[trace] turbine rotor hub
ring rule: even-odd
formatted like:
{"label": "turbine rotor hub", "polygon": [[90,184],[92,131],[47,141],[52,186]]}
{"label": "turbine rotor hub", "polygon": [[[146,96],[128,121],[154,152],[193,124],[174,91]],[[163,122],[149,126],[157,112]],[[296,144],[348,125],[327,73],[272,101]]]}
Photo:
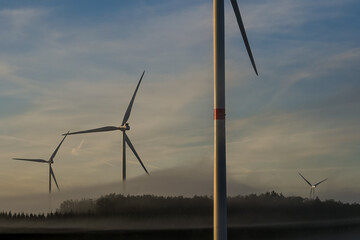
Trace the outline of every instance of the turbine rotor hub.
{"label": "turbine rotor hub", "polygon": [[125,125],[120,126],[120,130],[123,131],[130,130],[130,127],[128,123],[123,124]]}

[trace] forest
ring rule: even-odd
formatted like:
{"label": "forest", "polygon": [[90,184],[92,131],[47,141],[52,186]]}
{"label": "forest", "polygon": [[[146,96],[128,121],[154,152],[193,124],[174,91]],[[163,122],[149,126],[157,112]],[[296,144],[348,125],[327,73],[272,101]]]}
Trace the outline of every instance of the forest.
{"label": "forest", "polygon": [[[55,212],[48,214],[32,214],[5,212],[0,213],[0,221],[15,222],[19,220],[23,221],[44,222],[59,220],[67,221],[72,219],[81,221],[83,219],[89,220],[104,219],[125,220],[129,222],[133,222],[165,224],[187,223],[196,224],[202,226],[208,226],[212,224],[212,198],[207,196],[181,197],[165,197],[149,195],[137,196],[127,196],[112,193],[96,199],[66,200],[59,207]],[[282,222],[309,222],[327,220],[360,219],[360,204],[350,204],[332,200],[328,200],[322,201],[318,199],[310,200],[305,198],[292,196],[287,197],[273,191],[257,195],[252,194],[245,196],[240,196],[228,197],[228,225],[281,223]]]}

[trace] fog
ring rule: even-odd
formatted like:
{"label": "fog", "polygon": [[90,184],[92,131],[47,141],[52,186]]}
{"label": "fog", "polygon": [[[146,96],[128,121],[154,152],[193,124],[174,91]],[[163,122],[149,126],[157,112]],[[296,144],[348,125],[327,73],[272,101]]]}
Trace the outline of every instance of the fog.
{"label": "fog", "polygon": [[[213,184],[211,169],[203,162],[198,162],[192,165],[187,165],[179,167],[151,172],[149,176],[145,174],[139,177],[133,178],[129,178],[126,182],[125,194],[136,195],[142,195],[147,194],[161,196],[186,196],[190,197],[196,195],[200,196],[203,195],[211,196]],[[5,211],[31,213],[39,213],[55,211],[64,200],[88,198],[94,199],[110,193],[123,193],[123,185],[120,179],[119,173],[119,181],[104,184],[85,187],[77,187],[66,189],[61,189],[61,191],[54,189],[50,198],[45,189],[44,194],[22,195],[7,197],[0,198],[0,211]],[[255,188],[236,182],[232,179],[228,179],[228,194],[232,195],[256,193],[267,191],[265,189]]]}
{"label": "fog", "polygon": [[[159,196],[178,196],[191,197],[195,195],[202,196],[212,196],[213,180],[211,162],[209,159],[200,161],[195,161],[191,164],[172,168],[153,171],[148,175],[144,174],[138,177],[127,179],[125,188],[125,195],[142,195],[147,194]],[[120,170],[119,173],[119,180],[117,181],[104,184],[84,186],[75,186],[71,188],[62,188],[60,180],[61,192],[54,188],[50,198],[45,185],[43,194],[14,195],[0,198],[0,211],[8,212],[41,213],[54,212],[60,205],[63,201],[71,199],[95,199],[103,195],[112,193],[123,194],[123,184],[120,178]],[[243,195],[254,193],[258,194],[274,190],[287,196],[296,195],[304,197],[308,197],[308,189],[306,184],[304,184],[295,171],[293,178],[299,178],[294,188],[286,191],[279,186],[278,182],[289,178],[289,175],[284,175],[280,172],[276,177],[277,179],[269,179],[266,184],[256,182],[259,177],[256,173],[250,173],[251,177],[245,178],[241,180],[231,178],[229,173],[227,181],[228,189],[228,196]],[[330,178],[328,185],[318,190],[317,195],[323,200],[330,199],[339,200],[352,203],[357,201],[359,196],[356,192],[348,191],[345,189],[335,188]],[[58,176],[59,180],[62,177]]]}

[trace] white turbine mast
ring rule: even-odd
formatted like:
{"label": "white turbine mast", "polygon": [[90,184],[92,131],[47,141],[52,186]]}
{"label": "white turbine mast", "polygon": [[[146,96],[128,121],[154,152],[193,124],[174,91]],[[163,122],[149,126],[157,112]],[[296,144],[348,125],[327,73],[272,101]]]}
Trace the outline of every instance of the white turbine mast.
{"label": "white turbine mast", "polygon": [[48,163],[49,167],[49,194],[51,194],[51,178],[53,178],[58,190],[60,190],[53,170],[51,165],[54,163],[54,159],[59,149],[69,132],[66,135],[65,133],[63,138],[53,153],[49,159],[49,160],[40,159],[36,159],[18,158],[13,158],[13,160],[29,161],[36,162],[44,163]]}
{"label": "white turbine mast", "polygon": [[[122,121],[121,126],[117,127],[118,126],[107,126],[99,128],[81,131],[67,133],[70,135],[81,134],[86,133],[103,132],[119,130],[121,131],[123,135],[122,150],[122,177],[123,183],[125,183],[126,179],[126,144],[128,145],[138,160],[142,167],[148,175],[150,175],[149,174],[134,147],[127,134],[126,135],[126,131],[130,130],[130,127],[127,121],[128,121],[137,92],[144,75],[145,71],[142,74],[131,99]],[[123,186],[125,188],[124,184]]]}
{"label": "white turbine mast", "polygon": [[329,179],[327,178],[319,182],[314,185],[312,185],[299,171],[298,173],[310,187],[310,190],[309,199],[315,199],[316,195],[315,197],[315,190],[318,185],[327,180]]}
{"label": "white turbine mast", "polygon": [[[213,225],[213,233],[214,240],[227,240],[227,201],[226,178],[226,145],[225,110],[225,48],[224,11],[224,0],[213,0],[213,15],[214,59],[214,182]],[[236,0],[231,0],[231,2],[246,48],[248,54],[256,75],[258,75],[256,67],[241,16],[238,5]]]}

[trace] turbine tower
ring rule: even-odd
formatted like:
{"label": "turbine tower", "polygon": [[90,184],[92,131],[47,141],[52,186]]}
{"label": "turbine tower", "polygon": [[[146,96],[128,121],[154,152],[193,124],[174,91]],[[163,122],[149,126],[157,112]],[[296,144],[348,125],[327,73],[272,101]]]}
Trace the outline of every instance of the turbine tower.
{"label": "turbine tower", "polygon": [[70,135],[81,134],[86,133],[103,132],[119,130],[121,131],[123,135],[122,150],[122,179],[124,183],[126,180],[126,144],[128,145],[147,174],[149,175],[149,174],[130,140],[126,133],[126,131],[130,130],[130,127],[127,121],[128,121],[137,92],[145,72],[146,71],[144,71],[141,76],[134,93],[129,104],[122,121],[121,126],[117,127],[118,126],[107,126],[99,128],[81,131],[67,133]]}
{"label": "turbine tower", "polygon": [[328,179],[328,178],[325,179],[319,182],[314,185],[312,185],[300,172],[298,173],[310,187],[310,191],[309,198],[311,199],[315,199],[315,190],[317,186]]}
{"label": "turbine tower", "polygon": [[49,160],[39,159],[33,159],[17,158],[13,158],[13,160],[30,161],[35,162],[48,163],[49,167],[49,194],[51,194],[51,179],[52,177],[56,185],[58,190],[60,190],[59,186],[58,185],[57,180],[56,180],[54,172],[51,165],[54,163],[54,159],[60,147],[68,134],[65,134],[65,135],[55,150],[51,156]]}
{"label": "turbine tower", "polygon": [[[227,240],[227,201],[226,178],[226,140],[225,136],[226,132],[225,125],[225,50],[224,11],[224,0],[213,0],[213,13],[214,17],[213,21],[214,53],[214,188],[213,221],[214,240]],[[231,0],[231,2],[240,30],[243,39],[251,62],[257,76],[258,75],[255,63],[252,54],[240,13],[238,5],[236,0]]]}

